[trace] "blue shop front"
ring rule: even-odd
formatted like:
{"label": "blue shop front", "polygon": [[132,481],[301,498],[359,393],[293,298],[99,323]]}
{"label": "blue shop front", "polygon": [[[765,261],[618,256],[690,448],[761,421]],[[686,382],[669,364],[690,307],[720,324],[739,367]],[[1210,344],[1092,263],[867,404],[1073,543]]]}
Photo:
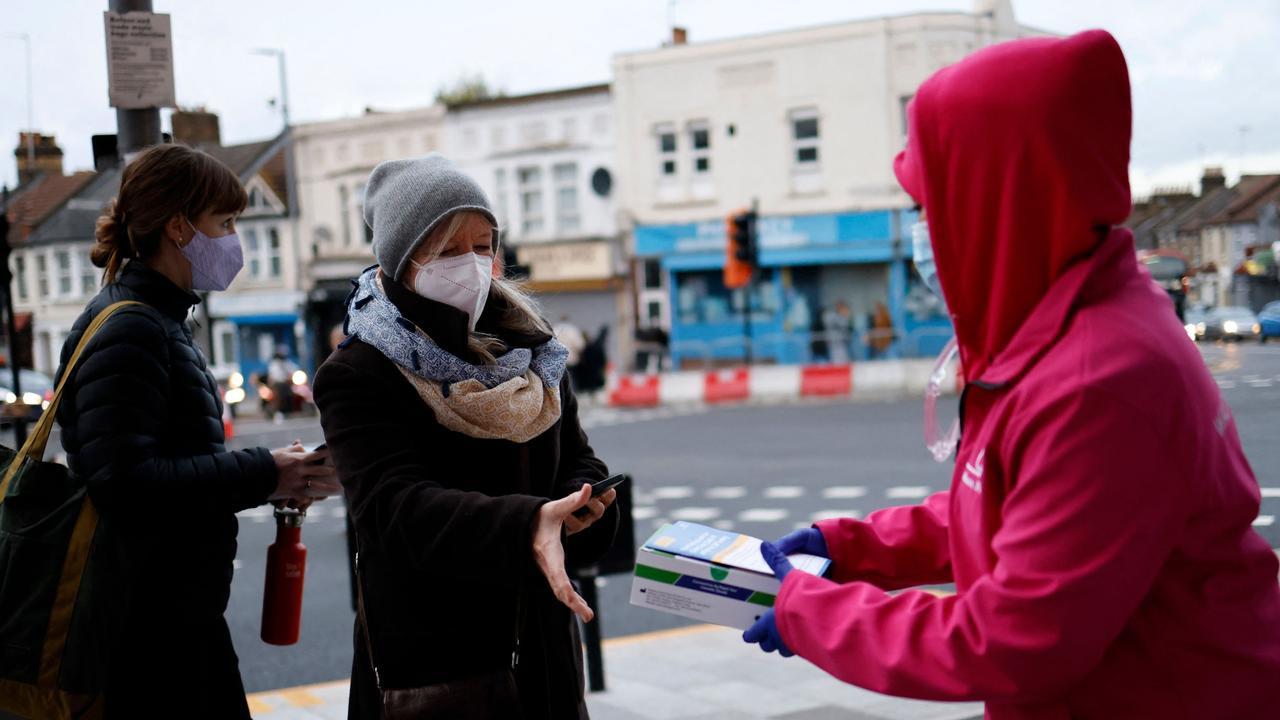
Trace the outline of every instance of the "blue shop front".
{"label": "blue shop front", "polygon": [[937,354],[952,332],[941,303],[921,285],[911,263],[909,230],[917,215],[909,209],[815,215],[763,216],[759,219],[760,265],[749,299],[749,321],[745,312],[747,292],[727,289],[723,284],[726,238],[723,220],[663,225],[638,225],[635,230],[636,256],[660,263],[668,295],[671,362],[675,368],[713,367],[743,361],[749,332],[753,361],[771,363],[822,363]]}

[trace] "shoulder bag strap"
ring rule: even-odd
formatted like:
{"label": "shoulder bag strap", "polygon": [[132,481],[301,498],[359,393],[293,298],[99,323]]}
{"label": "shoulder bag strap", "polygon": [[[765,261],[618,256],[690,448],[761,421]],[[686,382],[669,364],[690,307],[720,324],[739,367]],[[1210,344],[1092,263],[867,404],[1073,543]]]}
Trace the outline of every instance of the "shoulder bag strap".
{"label": "shoulder bag strap", "polygon": [[67,363],[53,396],[25,443],[10,463],[0,483],[0,503],[2,503],[13,477],[29,457],[43,458],[56,416],[57,410],[67,382],[85,350],[91,341],[114,313],[128,306],[144,304],[138,301],[122,301],[110,305],[98,313],[86,329]]}

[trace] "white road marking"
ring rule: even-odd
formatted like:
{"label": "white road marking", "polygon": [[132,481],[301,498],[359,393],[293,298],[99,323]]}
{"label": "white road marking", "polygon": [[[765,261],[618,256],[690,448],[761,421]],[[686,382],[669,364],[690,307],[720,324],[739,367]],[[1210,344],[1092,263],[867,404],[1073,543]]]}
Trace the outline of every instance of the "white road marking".
{"label": "white road marking", "polygon": [[1280,498],[1280,487],[1263,487],[1261,490],[1261,496],[1265,498]]}
{"label": "white road marking", "polygon": [[242,561],[237,558],[233,560],[233,569],[236,570],[242,569],[243,565]]}
{"label": "white road marking", "polygon": [[792,499],[802,497],[805,493],[805,488],[798,486],[776,486],[767,488],[764,494],[766,498],[775,499]]}
{"label": "white road marking", "polygon": [[720,509],[712,507],[686,507],[675,510],[671,514],[671,518],[675,520],[682,520],[691,522],[704,523],[720,516]]}
{"label": "white road marking", "polygon": [[1266,527],[1272,526],[1276,518],[1272,515],[1260,515],[1251,523],[1255,526]]}
{"label": "white road marking", "polygon": [[1270,379],[1259,379],[1261,380],[1249,381],[1249,386],[1256,388],[1267,388],[1272,387],[1273,383]]}
{"label": "white road marking", "polygon": [[656,507],[648,506],[635,506],[632,510],[632,517],[636,520],[641,520],[650,519],[656,517],[658,512]]}
{"label": "white road marking", "polygon": [[818,522],[833,519],[842,519],[846,518],[861,519],[861,512],[855,509],[848,509],[840,510],[836,510],[825,510],[814,513],[811,517],[812,522]]}
{"label": "white road marking", "polygon": [[776,508],[752,508],[739,513],[738,517],[738,521],[743,522],[776,522],[784,520],[789,514],[786,509]]}
{"label": "white road marking", "polygon": [[705,496],[710,499],[739,499],[745,497],[747,493],[746,488],[741,486],[718,486],[709,488],[705,491]]}
{"label": "white road marking", "polygon": [[652,522],[652,526],[655,530],[661,528],[669,523],[668,519],[664,517],[655,518]]}
{"label": "white road marking", "polygon": [[1236,383],[1231,380],[1221,379],[1217,379],[1217,383],[1220,389],[1233,389],[1236,387]]}
{"label": "white road marking", "polygon": [[836,486],[823,489],[822,497],[829,499],[848,499],[864,497],[867,493],[867,488],[863,486]]}
{"label": "white road marking", "polygon": [[731,530],[734,528],[734,524],[733,520],[723,519],[721,520],[717,520],[711,524],[714,527],[721,530]]}
{"label": "white road marking", "polygon": [[895,486],[887,489],[886,496],[892,499],[921,499],[926,497],[931,493],[930,488],[923,486]]}
{"label": "white road marking", "polygon": [[684,499],[692,497],[694,493],[693,488],[686,486],[665,486],[654,489],[653,496],[658,499]]}

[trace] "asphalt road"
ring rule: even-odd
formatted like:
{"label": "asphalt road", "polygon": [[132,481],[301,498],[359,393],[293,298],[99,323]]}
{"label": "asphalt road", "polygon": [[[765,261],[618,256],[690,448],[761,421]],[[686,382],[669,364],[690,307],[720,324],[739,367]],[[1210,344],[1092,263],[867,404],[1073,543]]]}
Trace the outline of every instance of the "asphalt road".
{"label": "asphalt road", "polygon": [[[828,514],[864,516],[877,508],[913,502],[948,485],[949,467],[933,462],[921,445],[921,402],[912,399],[870,403],[810,403],[784,406],[696,407],[625,411],[597,407],[582,412],[594,447],[614,471],[629,471],[635,479],[637,542],[666,520],[687,519],[771,539]],[[266,645],[258,638],[266,549],[275,535],[269,512],[262,509],[242,513],[238,566],[228,614],[247,688],[250,692],[345,678],[350,668],[352,620],[341,501],[331,500],[315,505],[302,533],[309,550],[301,643],[284,649]],[[1256,528],[1276,548],[1280,543],[1280,393],[1280,344],[1262,345],[1204,346],[1203,352],[1235,414],[1245,449],[1265,494]],[[627,576],[602,579],[598,609],[605,636],[612,637],[683,625],[682,619],[629,606]],[[284,446],[296,438],[308,444],[321,441],[315,418],[292,421],[283,426],[243,422],[232,445]]]}

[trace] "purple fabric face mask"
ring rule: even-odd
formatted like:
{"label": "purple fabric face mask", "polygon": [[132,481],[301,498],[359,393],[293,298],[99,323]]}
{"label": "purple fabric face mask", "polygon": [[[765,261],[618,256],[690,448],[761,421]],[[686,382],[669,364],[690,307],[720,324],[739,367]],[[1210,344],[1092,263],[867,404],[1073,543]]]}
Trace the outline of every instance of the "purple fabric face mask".
{"label": "purple fabric face mask", "polygon": [[191,241],[178,249],[190,263],[192,268],[192,285],[194,290],[219,291],[226,290],[242,268],[244,263],[242,248],[237,234],[233,233],[215,238],[208,236],[191,225],[195,235]]}

